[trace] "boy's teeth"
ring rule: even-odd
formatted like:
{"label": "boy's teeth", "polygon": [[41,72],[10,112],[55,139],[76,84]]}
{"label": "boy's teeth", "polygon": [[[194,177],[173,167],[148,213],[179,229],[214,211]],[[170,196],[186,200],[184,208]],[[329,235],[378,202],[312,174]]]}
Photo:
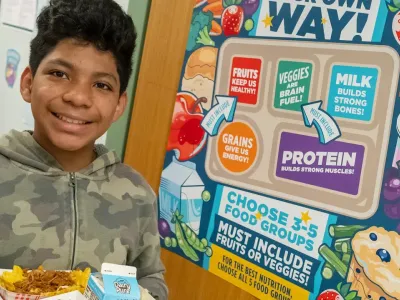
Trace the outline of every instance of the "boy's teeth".
{"label": "boy's teeth", "polygon": [[56,116],[61,120],[67,122],[67,123],[76,124],[82,125],[87,123],[87,122],[76,120],[71,119],[61,115],[57,114]]}

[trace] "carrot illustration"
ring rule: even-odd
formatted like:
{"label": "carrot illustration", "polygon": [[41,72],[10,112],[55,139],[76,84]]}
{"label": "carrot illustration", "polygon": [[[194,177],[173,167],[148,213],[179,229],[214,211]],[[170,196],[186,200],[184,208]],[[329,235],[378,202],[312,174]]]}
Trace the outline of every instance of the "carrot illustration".
{"label": "carrot illustration", "polygon": [[210,3],[203,8],[203,12],[206,12],[211,11],[213,14],[215,18],[220,18],[224,10],[224,8],[221,0]]}
{"label": "carrot illustration", "polygon": [[212,20],[211,24],[212,26],[210,31],[210,35],[216,36],[221,34],[222,32],[222,28],[220,24],[214,20]]}

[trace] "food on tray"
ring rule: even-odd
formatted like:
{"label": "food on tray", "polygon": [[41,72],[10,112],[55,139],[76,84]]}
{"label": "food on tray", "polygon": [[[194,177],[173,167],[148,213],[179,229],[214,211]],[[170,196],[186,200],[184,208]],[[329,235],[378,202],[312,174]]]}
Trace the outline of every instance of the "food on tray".
{"label": "food on tray", "polygon": [[23,269],[18,266],[14,266],[12,271],[5,271],[0,276],[0,287],[10,292],[31,295],[38,295],[42,297],[48,297],[75,291],[80,291],[82,294],[85,290],[91,271],[88,267],[83,271],[79,269],[71,271],[60,271],[46,270],[42,267],[33,270]]}
{"label": "food on tray", "polygon": [[23,299],[26,300],[37,300],[45,298],[54,299],[62,294],[70,299],[78,300],[82,299],[93,300],[101,300],[105,299],[112,300],[154,300],[147,289],[141,287],[138,283],[136,276],[137,269],[135,267],[106,263],[103,262],[101,272],[91,273],[91,269],[87,268],[83,271],[79,269],[71,271],[62,271],[46,270],[42,267],[33,270],[23,269],[18,266],[14,266],[12,270],[3,272],[0,276],[0,299],[7,300]]}

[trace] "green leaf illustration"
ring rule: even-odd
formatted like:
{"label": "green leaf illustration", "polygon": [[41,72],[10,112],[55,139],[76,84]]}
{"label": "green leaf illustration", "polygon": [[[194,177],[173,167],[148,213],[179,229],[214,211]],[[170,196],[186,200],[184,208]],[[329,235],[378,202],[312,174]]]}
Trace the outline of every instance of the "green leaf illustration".
{"label": "green leaf illustration", "polygon": [[388,4],[388,9],[392,12],[396,12],[400,9],[399,8],[389,5]]}
{"label": "green leaf illustration", "polygon": [[232,5],[240,5],[242,1],[243,0],[223,0],[223,6],[224,8],[228,7]]}
{"label": "green leaf illustration", "polygon": [[345,298],[345,300],[355,300],[353,299],[357,296],[357,292],[353,291],[349,293]]}
{"label": "green leaf illustration", "polygon": [[340,292],[343,297],[346,297],[348,294],[350,290],[351,284],[347,283],[348,284],[345,284],[341,287]]}
{"label": "green leaf illustration", "polygon": [[339,291],[341,291],[342,283],[341,281],[337,286],[337,291],[341,292]]}

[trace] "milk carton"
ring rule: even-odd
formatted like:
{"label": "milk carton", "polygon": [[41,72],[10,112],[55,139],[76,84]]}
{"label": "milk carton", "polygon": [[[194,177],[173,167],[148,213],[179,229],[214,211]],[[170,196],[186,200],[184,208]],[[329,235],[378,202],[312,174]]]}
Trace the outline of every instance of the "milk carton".
{"label": "milk carton", "polygon": [[141,300],[141,291],[136,276],[136,268],[134,267],[103,263],[100,273],[94,273],[90,276],[84,295],[85,298],[91,300]]}
{"label": "milk carton", "polygon": [[174,213],[177,209],[183,216],[183,220],[197,235],[199,233],[203,202],[202,197],[202,193],[204,190],[204,184],[196,170],[196,164],[190,161],[182,162],[178,161],[175,157],[173,161],[163,170],[160,185],[159,193],[160,217],[166,220],[170,226],[172,231],[175,232],[175,227],[171,221]]}

